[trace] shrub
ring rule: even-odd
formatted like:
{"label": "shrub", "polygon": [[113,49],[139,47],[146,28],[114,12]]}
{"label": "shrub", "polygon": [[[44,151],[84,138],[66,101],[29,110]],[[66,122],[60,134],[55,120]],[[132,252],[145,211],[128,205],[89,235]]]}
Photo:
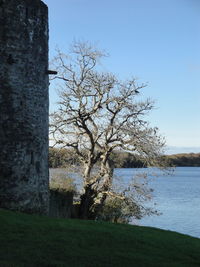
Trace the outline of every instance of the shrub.
{"label": "shrub", "polygon": [[59,174],[55,174],[50,180],[50,189],[56,191],[58,191],[62,193],[68,192],[72,192],[75,193],[76,191],[76,186],[73,178],[67,176],[67,174],[63,173],[57,173]]}
{"label": "shrub", "polygon": [[108,198],[106,201],[102,211],[98,216],[98,220],[108,221],[118,223],[129,223],[132,217],[133,218],[134,217],[139,219],[142,215],[142,211],[140,208],[140,206],[133,202],[128,199],[122,199],[115,197],[117,198]]}

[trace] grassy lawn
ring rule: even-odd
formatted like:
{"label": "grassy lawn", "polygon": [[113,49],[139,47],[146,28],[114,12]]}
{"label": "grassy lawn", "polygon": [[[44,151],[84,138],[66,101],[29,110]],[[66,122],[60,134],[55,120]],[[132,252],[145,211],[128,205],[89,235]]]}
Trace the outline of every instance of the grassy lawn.
{"label": "grassy lawn", "polygon": [[23,267],[39,266],[78,266],[83,267],[114,266],[118,266],[122,267],[127,266],[150,266],[154,267],[159,266],[185,266],[189,267],[194,266],[200,266],[200,239],[190,237],[173,232],[155,229],[154,228],[115,224],[100,222],[74,220],[54,219],[42,216],[28,215],[2,210],[0,210],[0,267],[8,266],[12,267],[25,266]]}

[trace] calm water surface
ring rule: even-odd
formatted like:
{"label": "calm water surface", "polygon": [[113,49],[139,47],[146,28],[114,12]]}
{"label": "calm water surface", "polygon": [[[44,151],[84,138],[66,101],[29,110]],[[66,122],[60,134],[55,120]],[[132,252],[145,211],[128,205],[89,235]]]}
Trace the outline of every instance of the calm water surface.
{"label": "calm water surface", "polygon": [[[149,226],[175,231],[193,236],[200,238],[200,167],[177,167],[174,171],[173,175],[167,176],[161,174],[157,177],[150,177],[149,182],[150,187],[154,189],[153,196],[154,196],[153,201],[157,203],[156,209],[163,213],[159,216],[148,216],[138,221],[138,225]],[[137,169],[116,169],[115,173],[123,178],[124,181],[129,181],[134,175]],[[139,169],[138,172],[147,171],[144,169]],[[149,204],[149,205],[153,205],[153,202]]]}

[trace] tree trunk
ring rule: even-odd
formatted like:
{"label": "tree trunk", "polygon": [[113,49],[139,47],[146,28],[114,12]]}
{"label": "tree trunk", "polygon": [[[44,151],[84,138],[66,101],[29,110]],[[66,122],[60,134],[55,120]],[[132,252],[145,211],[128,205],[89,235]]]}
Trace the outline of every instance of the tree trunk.
{"label": "tree trunk", "polygon": [[81,196],[81,201],[79,211],[79,218],[82,219],[86,219],[84,220],[91,219],[95,219],[95,215],[92,209],[94,205],[95,197],[97,196],[97,192],[94,189],[93,190],[91,185],[87,185],[85,189],[85,193]]}
{"label": "tree trunk", "polygon": [[[107,156],[102,160],[101,164],[101,168],[100,172],[102,175],[102,180],[101,189],[100,187],[98,191],[97,189],[98,204],[94,205],[93,214],[94,212],[95,217],[102,211],[106,201],[108,194],[107,194],[110,190],[112,185],[113,173],[113,168],[110,163]],[[98,193],[101,193],[101,197],[98,197]]]}
{"label": "tree trunk", "polygon": [[[100,173],[99,171],[100,179],[100,183],[91,185],[90,182],[91,164],[88,162],[85,166],[84,174],[84,178],[85,186],[84,185],[85,192],[81,197],[81,201],[79,211],[79,218],[84,219],[89,219],[94,220],[97,216],[102,210],[106,199],[107,197],[107,193],[110,189],[112,184],[113,170],[108,160],[107,154],[101,161]],[[98,197],[98,202],[94,203],[97,199]],[[100,198],[100,194],[102,194],[101,196]]]}

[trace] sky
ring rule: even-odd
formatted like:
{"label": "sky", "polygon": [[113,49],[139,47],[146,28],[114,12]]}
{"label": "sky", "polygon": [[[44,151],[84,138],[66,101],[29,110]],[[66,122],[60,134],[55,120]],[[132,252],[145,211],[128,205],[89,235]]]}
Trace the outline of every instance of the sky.
{"label": "sky", "polygon": [[[110,56],[102,62],[105,71],[113,72],[121,79],[127,79],[131,77],[137,78],[139,83],[148,83],[147,87],[142,91],[143,96],[154,99],[156,107],[148,117],[151,125],[159,127],[161,135],[165,136],[169,153],[194,152],[200,152],[200,14],[200,0],[194,0],[82,0],[43,0],[49,7],[49,27],[50,32],[49,55],[51,60],[55,54],[56,46],[66,52],[74,40],[88,41],[107,52]],[[58,100],[55,90],[51,85],[50,90],[50,110],[54,109]]]}

